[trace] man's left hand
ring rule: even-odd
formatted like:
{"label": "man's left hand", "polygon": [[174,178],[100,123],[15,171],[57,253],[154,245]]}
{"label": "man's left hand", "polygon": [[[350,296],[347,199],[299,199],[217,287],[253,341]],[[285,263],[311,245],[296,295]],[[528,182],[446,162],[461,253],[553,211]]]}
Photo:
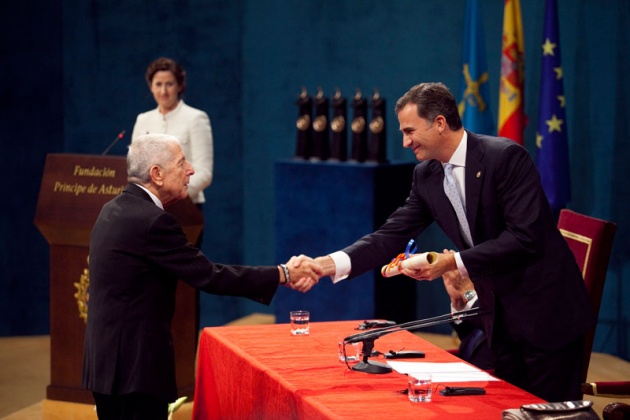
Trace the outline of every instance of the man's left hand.
{"label": "man's left hand", "polygon": [[443,254],[439,254],[437,259],[434,263],[425,265],[422,269],[412,269],[402,268],[401,273],[417,280],[433,280],[441,276],[445,273],[451,270],[457,269],[457,266],[454,254],[450,253]]}

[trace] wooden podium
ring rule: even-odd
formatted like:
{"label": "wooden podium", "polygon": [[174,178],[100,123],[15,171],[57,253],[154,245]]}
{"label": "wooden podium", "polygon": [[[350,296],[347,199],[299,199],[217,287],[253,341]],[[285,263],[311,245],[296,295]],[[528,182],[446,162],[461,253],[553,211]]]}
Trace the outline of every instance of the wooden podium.
{"label": "wooden podium", "polygon": [[[51,381],[47,389],[47,399],[93,404],[92,393],[81,386],[82,375],[85,322],[84,292],[89,278],[88,263],[90,233],[103,205],[122,192],[127,183],[126,159],[122,157],[93,155],[49,154],[46,161],[36,211],[34,223],[50,245],[50,315]],[[172,329],[176,362],[176,376],[179,396],[187,396],[191,401],[194,397],[195,375],[195,361],[198,333],[198,291],[179,281],[176,298],[176,308]],[[189,198],[166,208],[180,223],[189,241],[195,244],[203,228],[203,215]]]}

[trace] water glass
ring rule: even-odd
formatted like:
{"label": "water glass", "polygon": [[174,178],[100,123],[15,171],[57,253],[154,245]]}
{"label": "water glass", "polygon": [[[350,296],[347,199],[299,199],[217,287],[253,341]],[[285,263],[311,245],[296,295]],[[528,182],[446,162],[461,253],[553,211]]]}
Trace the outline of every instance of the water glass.
{"label": "water glass", "polygon": [[430,402],[431,400],[432,392],[431,388],[432,384],[432,378],[430,374],[426,373],[414,373],[408,375],[408,400],[414,403],[423,402]]}
{"label": "water glass", "polygon": [[309,335],[309,327],[310,315],[309,311],[301,310],[294,311],[290,311],[291,335]]}
{"label": "water glass", "polygon": [[359,343],[345,343],[343,338],[341,336],[338,341],[338,356],[340,363],[356,363],[360,360],[361,354]]}

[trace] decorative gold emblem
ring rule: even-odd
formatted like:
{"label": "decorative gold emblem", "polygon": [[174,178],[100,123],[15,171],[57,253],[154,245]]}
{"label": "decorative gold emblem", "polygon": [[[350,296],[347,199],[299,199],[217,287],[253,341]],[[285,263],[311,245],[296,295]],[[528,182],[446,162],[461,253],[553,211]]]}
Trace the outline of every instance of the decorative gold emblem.
{"label": "decorative gold emblem", "polygon": [[359,116],[361,117],[357,117],[352,121],[351,128],[354,133],[361,133],[365,130],[366,122],[364,118],[365,117]]}
{"label": "decorative gold emblem", "polygon": [[344,131],[346,126],[346,122],[344,116],[340,115],[335,117],[334,117],[331,123],[331,128],[334,132],[338,133]]}
{"label": "decorative gold emblem", "polygon": [[382,117],[378,116],[371,121],[369,127],[370,127],[370,131],[375,134],[378,134],[382,132],[384,128],[384,121]]}
{"label": "decorative gold emblem", "polygon": [[313,129],[317,132],[322,132],[326,130],[327,126],[327,117],[324,115],[320,115],[315,118],[315,119],[313,123]]}
{"label": "decorative gold emblem", "polygon": [[79,317],[84,320],[85,324],[87,321],[88,311],[89,289],[89,269],[85,267],[79,281],[74,283],[76,290],[74,297],[77,302],[79,314]]}
{"label": "decorative gold emblem", "polygon": [[479,112],[484,112],[487,106],[480,91],[482,85],[488,81],[489,77],[488,73],[485,72],[480,75],[478,80],[473,79],[470,73],[469,64],[464,64],[463,73],[466,84],[466,88],[463,94],[463,97],[458,106],[459,115],[463,115],[466,109],[466,104],[467,104],[474,108],[478,108]]}
{"label": "decorative gold emblem", "polygon": [[298,130],[303,131],[307,131],[309,128],[311,123],[311,119],[309,115],[305,114],[298,117],[296,124]]}

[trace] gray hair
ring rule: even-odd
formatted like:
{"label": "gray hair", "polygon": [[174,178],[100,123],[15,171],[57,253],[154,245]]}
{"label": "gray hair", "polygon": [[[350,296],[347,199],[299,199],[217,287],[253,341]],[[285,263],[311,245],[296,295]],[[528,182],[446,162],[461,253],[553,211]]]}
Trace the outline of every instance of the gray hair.
{"label": "gray hair", "polygon": [[155,165],[165,168],[173,157],[168,144],[175,144],[180,145],[179,141],[176,137],[165,134],[147,134],[138,137],[128,146],[127,165],[128,181],[142,184],[146,184],[150,182],[150,168]]}

